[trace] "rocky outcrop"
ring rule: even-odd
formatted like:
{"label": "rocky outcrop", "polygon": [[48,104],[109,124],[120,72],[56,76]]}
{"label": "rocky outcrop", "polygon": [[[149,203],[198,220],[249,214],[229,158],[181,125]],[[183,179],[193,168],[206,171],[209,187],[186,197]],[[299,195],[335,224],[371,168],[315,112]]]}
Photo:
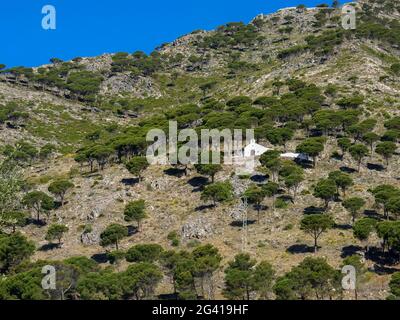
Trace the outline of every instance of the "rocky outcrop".
{"label": "rocky outcrop", "polygon": [[214,232],[213,224],[208,217],[201,215],[198,216],[193,218],[189,218],[189,219],[182,227],[182,237],[185,239],[202,239],[207,238],[213,234]]}
{"label": "rocky outcrop", "polygon": [[101,94],[108,94],[113,95],[124,92],[131,93],[137,97],[143,98],[144,97],[160,97],[161,93],[151,78],[147,77],[137,76],[132,76],[134,75],[123,73],[125,74],[119,74],[113,75],[104,81],[101,86],[100,91]]}
{"label": "rocky outcrop", "polygon": [[237,221],[242,219],[247,209],[247,208],[246,204],[242,201],[240,201],[233,207],[229,213],[229,215],[233,220]]}
{"label": "rocky outcrop", "polygon": [[85,245],[98,245],[100,242],[100,233],[96,230],[97,231],[86,232],[82,233],[80,239],[81,237],[81,243]]}

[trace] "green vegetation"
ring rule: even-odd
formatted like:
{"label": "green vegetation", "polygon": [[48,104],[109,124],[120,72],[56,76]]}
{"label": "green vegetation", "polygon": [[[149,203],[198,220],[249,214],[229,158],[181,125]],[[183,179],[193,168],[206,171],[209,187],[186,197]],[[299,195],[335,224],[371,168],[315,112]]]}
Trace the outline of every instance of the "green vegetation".
{"label": "green vegetation", "polygon": [[313,195],[317,198],[323,199],[324,203],[324,208],[327,209],[329,205],[329,204],[334,198],[337,190],[335,181],[331,179],[324,179],[319,181],[315,187]]}
{"label": "green vegetation", "polygon": [[40,217],[42,213],[47,213],[54,208],[54,202],[53,198],[52,198],[43,192],[39,191],[33,191],[27,194],[26,194],[24,198],[23,199],[23,203],[27,208],[32,210],[36,214],[36,218],[37,222],[40,222]]}
{"label": "green vegetation", "polygon": [[11,235],[0,234],[0,268],[1,272],[8,272],[30,257],[34,253],[35,247],[34,243],[28,239],[20,233],[14,233]]}
{"label": "green vegetation", "polygon": [[297,266],[293,267],[291,271],[286,274],[282,277],[277,279],[274,290],[278,300],[305,300],[313,298],[320,299],[332,298],[336,295],[340,295],[341,291],[340,278],[340,272],[331,267],[323,258],[315,258],[307,257]]}
{"label": "green vegetation", "polygon": [[45,239],[51,242],[53,240],[58,240],[58,244],[61,245],[61,240],[63,236],[69,229],[68,227],[64,225],[54,224],[50,226],[49,227]]}
{"label": "green vegetation", "polygon": [[309,215],[304,217],[301,222],[301,229],[312,236],[314,240],[314,251],[317,252],[318,248],[318,244],[317,242],[322,233],[333,227],[334,223],[332,219],[329,215],[321,214],[315,214]]}
{"label": "green vegetation", "polygon": [[289,57],[293,55],[301,54],[307,51],[313,52],[316,56],[321,56],[331,54],[336,46],[341,44],[344,39],[344,32],[341,30],[328,30],[317,36],[313,35],[308,36],[304,39],[306,44],[302,45],[293,46],[280,52],[279,52],[278,56],[281,60]]}
{"label": "green vegetation", "polygon": [[400,272],[399,272],[392,274],[391,280],[389,284],[390,288],[390,292],[391,294],[388,298],[388,299],[393,300],[398,300],[400,297]]}
{"label": "green vegetation", "polygon": [[225,271],[225,286],[224,295],[227,299],[238,300],[249,300],[253,298],[253,294],[257,294],[260,298],[264,299],[268,298],[272,290],[273,281],[275,276],[275,272],[272,267],[268,262],[264,261],[256,265],[256,261],[250,258],[249,254],[239,254],[235,256],[235,260],[230,262],[228,267]]}
{"label": "green vegetation", "polygon": [[132,247],[126,252],[125,257],[128,262],[154,262],[160,258],[163,251],[163,249],[160,245],[154,244],[140,244]]}
{"label": "green vegetation", "polygon": [[255,26],[251,25],[246,25],[241,22],[234,22],[219,27],[215,33],[209,36],[205,37],[200,45],[201,47],[208,48],[218,49],[227,47],[244,46],[249,46],[254,44],[262,40],[262,36],[258,34]]}
{"label": "green vegetation", "polygon": [[218,164],[196,164],[195,167],[198,173],[201,174],[206,175],[211,177],[211,182],[214,183],[215,177],[215,176],[218,172],[222,170],[222,166]]}
{"label": "green vegetation", "polygon": [[309,138],[305,140],[297,147],[296,151],[302,153],[306,154],[312,158],[313,158],[313,163],[314,167],[316,166],[317,158],[320,153],[324,150],[324,146],[323,141],[320,140],[322,139],[313,138]]}
{"label": "green vegetation", "polygon": [[244,196],[247,200],[249,203],[254,204],[257,211],[258,216],[258,220],[260,220],[260,217],[259,217],[261,209],[261,204],[265,197],[265,191],[260,187],[255,185],[251,185],[244,193]]}
{"label": "green vegetation", "polygon": [[233,196],[233,190],[231,184],[227,182],[217,182],[210,185],[207,185],[202,192],[201,197],[201,199],[207,201],[207,200],[211,200],[212,201],[214,206],[216,206],[217,202],[225,202],[231,200]]}
{"label": "green vegetation", "polygon": [[159,53],[155,52],[148,56],[144,52],[138,51],[130,55],[128,53],[122,52],[116,53],[112,58],[112,72],[130,72],[134,75],[150,75],[159,70],[163,67],[163,62]]}
{"label": "green vegetation", "polygon": [[101,245],[104,246],[108,246],[112,244],[115,245],[117,251],[119,248],[119,241],[124,238],[128,236],[128,231],[127,227],[117,224],[111,224],[102,232],[100,236],[101,240]]}
{"label": "green vegetation", "polygon": [[138,177],[140,182],[141,179],[142,181],[142,174],[144,170],[149,166],[148,162],[146,158],[141,156],[136,156],[132,158],[126,163],[126,167],[130,173]]}
{"label": "green vegetation", "polygon": [[360,212],[360,210],[365,204],[365,203],[364,199],[357,197],[351,197],[353,198],[349,198],[344,201],[343,202],[343,206],[348,210],[351,215],[353,224],[354,224],[356,219]]}
{"label": "green vegetation", "polygon": [[48,190],[50,192],[54,195],[60,198],[61,204],[62,205],[64,205],[64,202],[65,196],[68,190],[72,189],[74,186],[75,185],[71,182],[67,180],[58,180],[53,182],[49,185]]}
{"label": "green vegetation", "polygon": [[147,217],[147,215],[145,211],[145,201],[143,200],[136,200],[138,201],[134,201],[127,204],[124,211],[125,220],[128,221],[136,221],[138,226],[138,230],[140,231],[141,225],[141,221]]}
{"label": "green vegetation", "polygon": [[361,144],[355,144],[349,148],[349,152],[352,157],[358,164],[358,171],[360,171],[360,168],[363,160],[369,153],[368,148],[365,146]]}

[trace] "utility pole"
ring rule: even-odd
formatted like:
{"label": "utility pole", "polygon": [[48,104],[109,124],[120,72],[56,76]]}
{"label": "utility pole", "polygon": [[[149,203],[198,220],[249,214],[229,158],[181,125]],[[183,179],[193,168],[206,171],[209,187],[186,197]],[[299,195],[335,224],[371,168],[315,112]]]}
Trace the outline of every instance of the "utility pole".
{"label": "utility pole", "polygon": [[242,200],[242,205],[243,203],[242,210],[242,252],[245,252],[247,248],[248,236],[248,206],[247,197],[243,197]]}

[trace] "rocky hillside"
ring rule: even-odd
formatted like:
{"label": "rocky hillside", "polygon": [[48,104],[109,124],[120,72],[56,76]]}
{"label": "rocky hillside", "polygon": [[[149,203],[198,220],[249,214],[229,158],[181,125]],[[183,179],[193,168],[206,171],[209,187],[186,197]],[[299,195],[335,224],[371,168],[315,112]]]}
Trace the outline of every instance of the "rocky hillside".
{"label": "rocky hillside", "polygon": [[[0,270],[6,280],[0,286],[0,299],[60,298],[59,289],[49,293],[39,287],[40,274],[34,273],[45,264],[55,264],[64,272],[74,267],[74,284],[66,296],[71,299],[136,299],[175,296],[188,299],[200,298],[302,299],[354,298],[354,292],[341,291],[339,284],[341,266],[352,262],[359,273],[358,299],[400,298],[398,279],[400,240],[400,175],[398,144],[400,137],[400,4],[389,0],[361,0],[354,4],[357,10],[357,29],[345,31],[341,26],[340,9],[322,6],[317,8],[288,8],[269,15],[258,15],[249,24],[229,23],[209,32],[199,30],[159,47],[151,54],[122,52],[64,62],[55,58],[51,64],[30,69],[22,67],[5,69],[0,73],[0,130],[1,152],[0,189],[11,196],[0,197],[0,248],[5,247],[12,237],[23,237],[13,259],[6,258],[0,249]],[[150,128],[167,128],[169,120],[176,120],[180,129],[254,128],[258,143],[276,150],[306,153],[316,161],[303,163],[280,159],[273,152],[261,157],[259,166],[252,176],[236,176],[233,166],[148,166],[142,162],[147,146],[145,136]],[[138,272],[134,268],[144,268],[153,280],[151,285],[114,293],[109,286]],[[307,271],[313,263],[327,269],[322,289],[294,280],[298,264]],[[248,297],[235,276],[237,266],[243,258],[250,266],[244,276],[251,283]],[[33,280],[30,289],[18,282],[21,277]],[[153,246],[137,249],[140,244],[159,244],[163,249]],[[318,233],[318,242],[314,249],[313,235]],[[262,275],[261,279],[251,273],[253,269]],[[102,278],[111,282],[101,287]]]}

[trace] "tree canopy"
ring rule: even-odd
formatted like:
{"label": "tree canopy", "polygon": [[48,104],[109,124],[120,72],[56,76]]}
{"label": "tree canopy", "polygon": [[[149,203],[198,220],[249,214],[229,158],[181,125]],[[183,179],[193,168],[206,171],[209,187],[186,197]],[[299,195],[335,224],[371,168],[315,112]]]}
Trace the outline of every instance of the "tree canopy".
{"label": "tree canopy", "polygon": [[128,236],[128,231],[127,227],[117,224],[111,224],[102,232],[100,236],[101,240],[101,245],[103,246],[107,246],[112,244],[115,245],[116,249],[118,250],[119,243],[121,239]]}
{"label": "tree canopy", "polygon": [[146,218],[147,218],[147,214],[145,210],[145,201],[143,200],[136,200],[138,201],[133,201],[128,203],[125,208],[124,211],[125,220],[128,221],[136,221],[138,226],[138,230],[140,230],[141,225],[141,221]]}
{"label": "tree canopy", "polygon": [[329,215],[323,214],[311,214],[313,215],[308,215],[304,217],[301,221],[301,229],[312,236],[314,240],[314,251],[317,252],[318,248],[318,244],[317,242],[320,236],[329,229],[333,227],[334,223],[333,219]]}

